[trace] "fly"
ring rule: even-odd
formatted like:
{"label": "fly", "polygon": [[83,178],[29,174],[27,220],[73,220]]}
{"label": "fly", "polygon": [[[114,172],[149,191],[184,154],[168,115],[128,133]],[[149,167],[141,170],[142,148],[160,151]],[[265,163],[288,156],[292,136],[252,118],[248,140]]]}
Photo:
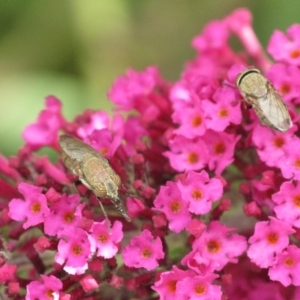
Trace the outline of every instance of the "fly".
{"label": "fly", "polygon": [[[121,186],[121,179],[111,167],[107,159],[106,159],[92,147],[76,138],[66,134],[59,136],[59,144],[61,148],[61,157],[64,164],[73,174],[77,175],[80,181],[98,197],[110,198],[110,199],[116,208],[127,221],[131,221],[131,218],[127,214],[123,206],[118,194],[119,187]],[[106,213],[100,201],[99,202],[105,216],[107,218]]]}
{"label": "fly", "polygon": [[253,108],[258,117],[262,123],[268,126],[273,129],[284,132],[293,126],[287,107],[283,100],[277,91],[271,83],[261,74],[259,70],[255,69],[247,69],[239,74],[236,80],[236,84],[244,98],[246,102],[250,104]]}

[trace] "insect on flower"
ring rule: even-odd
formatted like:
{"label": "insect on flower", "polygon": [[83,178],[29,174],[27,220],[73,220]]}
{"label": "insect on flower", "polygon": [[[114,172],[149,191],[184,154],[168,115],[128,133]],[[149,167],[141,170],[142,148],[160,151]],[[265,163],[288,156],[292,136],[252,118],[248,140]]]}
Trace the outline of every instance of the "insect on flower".
{"label": "insect on flower", "polygon": [[[118,190],[121,184],[121,179],[112,168],[107,160],[99,153],[95,149],[76,138],[66,134],[59,136],[59,144],[61,148],[61,158],[66,167],[74,174],[78,176],[80,181],[89,189],[93,191],[97,197],[109,197],[117,209],[127,221],[131,221],[130,217],[128,216],[123,207],[118,194]],[[99,202],[105,216],[107,218],[105,211],[100,201]]]}
{"label": "insect on flower", "polygon": [[253,108],[261,122],[262,123],[276,130],[283,132],[287,131],[293,125],[288,111],[286,105],[277,91],[269,81],[261,74],[259,70],[255,69],[247,69],[239,74],[236,79],[236,84],[244,98],[246,102],[250,104]]}

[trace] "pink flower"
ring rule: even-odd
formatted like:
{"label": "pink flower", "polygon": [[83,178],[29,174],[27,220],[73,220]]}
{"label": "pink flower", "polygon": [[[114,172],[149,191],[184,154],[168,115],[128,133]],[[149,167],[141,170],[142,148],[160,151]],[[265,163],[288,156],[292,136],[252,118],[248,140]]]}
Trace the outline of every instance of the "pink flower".
{"label": "pink flower", "polygon": [[109,129],[95,130],[90,136],[91,141],[91,145],[97,150],[104,156],[109,158],[113,156],[115,152],[120,145],[122,141],[123,135],[123,123],[120,123],[120,129],[115,131],[115,132],[114,136],[113,134]]}
{"label": "pink flower", "polygon": [[174,122],[180,125],[179,128],[174,131],[175,134],[182,135],[190,139],[194,138],[198,136],[202,136],[206,130],[206,126],[204,113],[203,104],[198,101],[192,104],[194,105],[177,104],[177,109],[173,112],[172,118]]}
{"label": "pink flower", "polygon": [[251,261],[262,268],[266,268],[272,266],[275,261],[274,255],[281,253],[283,249],[287,247],[289,243],[289,235],[295,232],[290,225],[285,222],[276,219],[270,216],[270,221],[265,221],[256,223],[254,235],[250,237],[249,242],[251,244],[247,252],[247,254]]}
{"label": "pink flower", "polygon": [[73,227],[77,227],[79,224],[82,217],[81,213],[84,207],[84,204],[79,204],[80,198],[78,194],[71,195],[67,195],[63,194],[59,200],[59,201],[53,204],[50,209],[50,213],[48,215],[45,219],[44,226],[45,233],[51,236],[60,236],[60,233],[68,228]]}
{"label": "pink flower", "polygon": [[202,76],[196,73],[195,76],[188,76],[185,78],[174,83],[170,91],[170,100],[172,104],[174,111],[180,111],[180,107],[185,106],[191,107],[196,104],[201,103],[201,100],[208,99],[212,97],[217,85],[215,80],[211,79],[206,76]]}
{"label": "pink flower", "polygon": [[213,280],[219,276],[214,274],[210,274],[205,276],[198,275],[193,277],[186,277],[182,280],[178,282],[176,286],[177,290],[177,300],[181,299],[200,300],[222,300],[222,294],[221,287],[216,285],[212,284]]}
{"label": "pink flower", "polygon": [[132,238],[129,244],[125,246],[122,252],[122,257],[125,265],[129,267],[142,268],[142,267],[149,271],[154,269],[159,266],[157,260],[164,258],[165,254],[164,254],[161,241],[158,237],[154,239],[150,231],[144,229],[140,235],[141,236],[136,236]]}
{"label": "pink flower", "polygon": [[213,21],[207,24],[200,35],[197,36],[193,39],[192,44],[194,48],[201,52],[223,49],[224,47],[228,47],[229,29],[226,25],[226,23],[222,20],[216,20],[218,21]]}
{"label": "pink flower", "polygon": [[189,204],[189,211],[193,213],[200,214],[204,214],[208,213],[211,209],[212,203],[220,199],[223,193],[223,188],[222,184],[220,180],[215,178],[210,179],[207,173],[204,171],[197,173],[193,171],[189,171],[185,180],[179,182],[178,185],[183,199],[188,200]]}
{"label": "pink flower", "polygon": [[237,142],[240,138],[240,136],[237,136],[223,132],[217,133],[210,130],[205,133],[204,140],[208,148],[209,156],[209,160],[208,164],[210,170],[214,170],[217,175],[221,174],[226,167],[233,162],[234,149]]}
{"label": "pink flower", "polygon": [[63,239],[60,240],[58,246],[58,251],[55,256],[55,262],[61,265],[64,265],[63,269],[70,274],[83,274],[87,270],[88,266],[87,262],[91,257],[93,253],[90,241],[87,233],[83,230],[79,228],[70,228],[65,230],[61,235]]}
{"label": "pink flower", "polygon": [[295,127],[291,129],[287,132],[283,133],[277,131],[273,131],[266,127],[262,127],[262,126],[258,124],[253,128],[253,133],[252,140],[255,146],[258,147],[257,151],[259,156],[262,161],[266,163],[266,165],[271,166],[278,166],[279,159],[284,156],[285,152],[284,149],[289,143],[292,139],[293,133],[296,129]]}
{"label": "pink flower", "polygon": [[52,96],[48,96],[46,99],[46,109],[42,111],[39,115],[37,122],[27,126],[24,131],[22,135],[26,142],[32,149],[36,150],[43,146],[55,146],[57,142],[58,134],[58,130],[64,127],[65,121],[61,114],[61,104],[56,97]]}
{"label": "pink flower", "polygon": [[58,300],[60,299],[59,292],[63,287],[62,283],[59,279],[52,275],[49,276],[41,275],[41,281],[33,281],[28,284],[26,290],[26,300],[38,299],[43,300],[50,300],[48,299]]}
{"label": "pink flower", "polygon": [[292,182],[284,182],[281,186],[279,192],[272,195],[272,200],[277,204],[274,208],[274,210],[278,219],[283,221],[297,228],[300,228],[300,184],[298,181],[295,186]]}
{"label": "pink flower", "polygon": [[108,114],[104,112],[100,111],[92,114],[90,117],[90,122],[85,124],[77,130],[78,134],[83,140],[85,143],[89,144],[103,155],[108,157],[112,157],[117,149],[121,143],[123,137],[124,131],[124,120],[120,115],[116,115],[112,121],[110,127],[110,122]]}
{"label": "pink flower", "polygon": [[273,265],[269,270],[269,275],[271,280],[276,280],[285,286],[288,286],[292,284],[296,286],[300,286],[300,249],[294,245],[290,245],[281,253],[277,253],[276,261]]}
{"label": "pink flower", "polygon": [[299,39],[300,31],[300,24],[295,24],[290,26],[287,31],[287,36],[282,32],[276,29],[270,39],[269,43],[267,47],[268,52],[271,54],[276,61],[299,66],[300,64],[300,37]]}
{"label": "pink flower", "polygon": [[12,219],[18,221],[22,221],[26,220],[23,226],[24,229],[44,222],[46,217],[49,213],[49,209],[47,205],[47,201],[45,196],[42,192],[41,188],[36,187],[36,186],[24,183],[20,183],[18,187],[19,192],[24,196],[25,200],[19,199],[12,199],[9,204],[9,214]]}
{"label": "pink flower", "polygon": [[159,295],[161,300],[162,299],[167,300],[172,300],[177,299],[177,294],[178,292],[177,287],[177,283],[185,278],[187,278],[195,276],[195,274],[193,271],[189,270],[184,271],[179,269],[178,267],[174,265],[171,271],[168,271],[161,273],[160,278],[152,287],[152,289],[156,291]]}
{"label": "pink flower", "polygon": [[213,96],[214,102],[207,100],[203,100],[203,108],[205,112],[206,124],[207,128],[212,129],[218,132],[223,131],[231,124],[229,123],[237,124],[241,124],[242,117],[239,102],[236,101],[236,96],[234,88],[224,86],[226,87],[219,88]]}
{"label": "pink flower", "polygon": [[169,158],[171,166],[176,170],[180,172],[184,171],[193,170],[198,170],[203,168],[207,163],[209,159],[206,145],[201,138],[197,138],[193,140],[190,140],[182,136],[176,136],[174,139],[169,141],[169,145],[171,150],[164,153],[165,156]]}
{"label": "pink flower", "polygon": [[201,253],[197,250],[193,250],[187,254],[181,261],[182,266],[186,266],[190,269],[203,276],[209,274],[213,273],[215,269],[215,265],[214,261],[209,258],[203,257]]}
{"label": "pink flower", "polygon": [[215,270],[221,270],[228,262],[235,263],[238,261],[237,257],[241,255],[245,251],[247,247],[245,237],[240,235],[231,233],[234,230],[229,228],[217,221],[212,221],[209,225],[207,229],[203,232],[199,238],[196,238],[193,244],[193,250],[199,253],[203,258],[211,261],[212,265]]}
{"label": "pink flower", "polygon": [[99,130],[108,128],[109,126],[110,121],[108,113],[107,113],[103,111],[96,111],[98,112],[90,113],[89,116],[88,120],[77,129],[77,134],[82,138],[85,143],[90,143],[90,136],[95,130]]}
{"label": "pink flower", "polygon": [[185,198],[183,198],[178,187],[178,184],[168,181],[166,185],[161,187],[157,196],[154,201],[154,207],[159,210],[163,212],[166,216],[166,217],[169,222],[169,229],[177,233],[181,231],[189,224],[191,220],[191,216],[188,210],[188,200]]}
{"label": "pink flower", "polygon": [[300,180],[300,151],[299,153],[300,145],[300,141],[298,138],[294,138],[284,147],[285,155],[281,156],[278,161],[278,165],[277,165],[281,170],[282,174],[284,178],[289,179],[293,177],[294,180]]}
{"label": "pink flower", "polygon": [[235,33],[242,43],[245,48],[247,52],[255,61],[257,66],[258,66],[265,70],[269,68],[270,64],[255,33],[252,26],[252,16],[248,9],[242,8],[238,8],[231,13],[226,19],[227,24],[230,29]]}
{"label": "pink flower", "polygon": [[300,72],[298,67],[293,65],[279,64],[273,64],[267,73],[267,76],[279,93],[287,103],[293,102],[298,104],[300,100]]}
{"label": "pink flower", "polygon": [[118,252],[118,248],[117,244],[120,243],[123,238],[122,225],[121,221],[115,221],[111,228],[111,232],[108,231],[107,224],[106,220],[100,222],[94,222],[94,223],[91,229],[91,241],[96,245],[94,246],[97,250],[97,256],[103,257],[107,259],[114,257]]}
{"label": "pink flower", "polygon": [[[120,76],[114,83],[111,89],[108,93],[108,96],[112,101],[114,103],[123,110],[127,111],[136,107],[137,103],[135,102],[143,99],[141,98],[149,95],[152,91],[161,81],[160,76],[158,70],[154,67],[149,67],[143,72],[137,72],[134,70],[129,69],[124,76]],[[148,105],[145,105],[144,109],[147,109]]]}

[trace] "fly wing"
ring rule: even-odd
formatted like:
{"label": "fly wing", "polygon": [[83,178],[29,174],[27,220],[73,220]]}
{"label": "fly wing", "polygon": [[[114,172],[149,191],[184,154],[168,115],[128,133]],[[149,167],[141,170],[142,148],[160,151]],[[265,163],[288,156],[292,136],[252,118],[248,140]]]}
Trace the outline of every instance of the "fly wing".
{"label": "fly wing", "polygon": [[61,148],[61,150],[66,153],[65,154],[71,158],[81,162],[84,156],[88,153],[91,155],[101,159],[104,159],[95,149],[76,138],[66,134],[59,136],[59,144]]}
{"label": "fly wing", "polygon": [[268,125],[282,132],[286,131],[292,127],[292,122],[288,111],[281,97],[273,87],[271,84],[268,84],[268,88],[269,92],[264,95],[264,97],[258,98],[256,102],[256,110],[260,110],[261,116],[263,116],[262,121]]}

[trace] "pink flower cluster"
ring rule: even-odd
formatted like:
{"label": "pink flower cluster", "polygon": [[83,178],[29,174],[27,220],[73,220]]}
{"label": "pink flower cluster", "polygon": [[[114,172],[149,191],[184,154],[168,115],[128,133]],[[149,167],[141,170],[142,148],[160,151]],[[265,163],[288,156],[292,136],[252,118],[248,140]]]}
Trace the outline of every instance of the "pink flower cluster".
{"label": "pink flower cluster", "polygon": [[[285,33],[275,30],[266,49],[276,62],[270,63],[253,30],[251,13],[245,9],[238,9],[223,19],[210,22],[192,42],[197,57],[187,63],[178,82],[169,82],[162,78],[155,66],[140,72],[130,70],[115,81],[108,95],[117,108],[112,118],[106,112],[86,110],[70,122],[63,117],[61,102],[53,96],[47,97],[45,108],[34,123],[26,127],[23,132],[25,143],[16,156],[7,158],[0,155],[0,197],[1,201],[0,280],[5,295],[15,300],[52,299],[72,300],[83,299],[163,299],[181,300],[196,299],[209,300],[300,299],[300,183],[300,137],[298,112],[300,104],[300,24],[292,25]],[[58,136],[62,133],[72,135],[90,145],[109,160],[111,166],[121,178],[120,198],[133,222],[126,222],[108,199],[99,199],[66,169],[59,156]],[[284,134],[262,126],[252,109],[247,109],[235,84],[236,75],[253,64],[271,81],[286,103],[294,125]],[[245,48],[243,52],[237,54],[230,46],[229,40],[234,34]],[[41,156],[36,152],[45,147],[52,149],[53,157]],[[110,222],[105,219],[98,202],[103,203]]]}

